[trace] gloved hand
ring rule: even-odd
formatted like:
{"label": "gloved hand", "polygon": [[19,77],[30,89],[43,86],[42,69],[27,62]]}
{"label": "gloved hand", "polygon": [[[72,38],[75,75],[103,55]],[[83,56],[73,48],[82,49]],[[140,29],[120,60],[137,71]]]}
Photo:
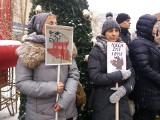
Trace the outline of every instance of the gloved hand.
{"label": "gloved hand", "polygon": [[126,80],[129,76],[130,78],[131,72],[131,70],[129,69],[127,70],[121,70],[122,76],[123,76],[123,80]]}
{"label": "gloved hand", "polygon": [[122,85],[121,87],[115,88],[111,88],[111,90],[116,90],[110,97],[109,99],[111,103],[117,103],[121,98],[122,97],[125,95],[126,95],[126,90]]}

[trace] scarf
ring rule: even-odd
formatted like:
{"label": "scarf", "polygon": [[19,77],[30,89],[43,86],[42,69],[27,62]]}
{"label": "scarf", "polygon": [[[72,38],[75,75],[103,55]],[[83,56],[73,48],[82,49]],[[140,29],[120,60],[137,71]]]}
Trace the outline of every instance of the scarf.
{"label": "scarf", "polygon": [[45,36],[43,35],[37,35],[36,32],[34,32],[29,35],[25,37],[25,41],[31,41],[44,44],[45,46]]}
{"label": "scarf", "polygon": [[126,37],[127,35],[129,32],[130,31],[126,28],[122,28],[121,26],[121,34],[125,35]]}
{"label": "scarf", "polygon": [[[98,35],[96,38],[95,46],[96,44],[102,51],[106,56],[107,54],[107,43],[108,41],[104,35]],[[124,43],[121,38],[118,38],[117,42]],[[127,46],[126,47],[126,54],[128,55],[129,50]]]}

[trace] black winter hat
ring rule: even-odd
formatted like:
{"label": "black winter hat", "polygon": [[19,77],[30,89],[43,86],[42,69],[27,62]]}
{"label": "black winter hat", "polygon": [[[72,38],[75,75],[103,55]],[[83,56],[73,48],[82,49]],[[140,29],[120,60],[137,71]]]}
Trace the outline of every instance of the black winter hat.
{"label": "black winter hat", "polygon": [[131,19],[129,15],[125,13],[120,13],[120,15],[119,13],[116,19],[116,20],[119,24],[123,22],[128,19]]}
{"label": "black winter hat", "polygon": [[108,18],[106,18],[105,22],[103,24],[102,29],[102,33],[100,34],[105,35],[105,32],[110,29],[113,28],[117,28],[120,32],[120,27],[118,23],[110,17]]}

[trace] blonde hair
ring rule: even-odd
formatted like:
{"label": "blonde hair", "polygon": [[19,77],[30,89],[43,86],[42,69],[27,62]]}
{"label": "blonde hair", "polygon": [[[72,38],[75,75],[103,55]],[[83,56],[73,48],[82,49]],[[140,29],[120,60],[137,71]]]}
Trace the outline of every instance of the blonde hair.
{"label": "blonde hair", "polygon": [[73,46],[72,57],[75,58],[78,54],[77,48],[76,47],[74,43]]}

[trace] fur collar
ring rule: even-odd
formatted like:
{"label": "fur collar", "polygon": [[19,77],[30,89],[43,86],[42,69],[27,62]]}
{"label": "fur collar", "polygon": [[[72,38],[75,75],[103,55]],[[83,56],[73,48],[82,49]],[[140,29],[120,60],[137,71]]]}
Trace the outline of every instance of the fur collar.
{"label": "fur collar", "polygon": [[[16,52],[19,57],[25,66],[29,67],[29,68],[33,69],[39,65],[42,64],[40,63],[45,61],[45,48],[43,44],[44,43],[40,43],[31,41],[27,41],[25,42],[21,45],[21,46],[16,49]],[[73,49],[72,54],[73,60],[77,55],[77,49],[75,45],[73,43]]]}
{"label": "fur collar", "polygon": [[44,45],[43,45],[40,43],[29,41],[28,42],[24,42],[21,46],[16,49],[16,52],[21,60],[24,64],[26,66],[32,69],[33,69],[39,65],[41,65],[39,64],[45,60],[45,49]]}

